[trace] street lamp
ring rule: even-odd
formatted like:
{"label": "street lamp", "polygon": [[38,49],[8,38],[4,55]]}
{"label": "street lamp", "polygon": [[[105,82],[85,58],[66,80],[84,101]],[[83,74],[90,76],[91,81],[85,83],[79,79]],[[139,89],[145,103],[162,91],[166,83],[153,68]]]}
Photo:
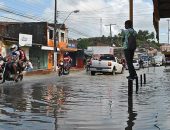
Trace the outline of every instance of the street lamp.
{"label": "street lamp", "polygon": [[78,13],[79,11],[80,10],[75,10],[71,12],[70,12],[67,17],[66,17],[64,21],[59,28],[59,30],[62,26],[72,13]]}
{"label": "street lamp", "polygon": [[[55,0],[55,10],[54,23],[54,71],[56,71],[57,63],[57,47],[56,46],[59,42],[59,36],[57,40],[56,38],[56,34],[57,26],[56,28],[57,19],[56,21],[57,13],[57,0]],[[59,26],[58,31],[59,33],[59,31],[65,22],[69,17],[72,13],[78,13],[79,11],[80,10],[75,10],[71,12],[70,12],[66,18],[65,19],[63,23]]]}

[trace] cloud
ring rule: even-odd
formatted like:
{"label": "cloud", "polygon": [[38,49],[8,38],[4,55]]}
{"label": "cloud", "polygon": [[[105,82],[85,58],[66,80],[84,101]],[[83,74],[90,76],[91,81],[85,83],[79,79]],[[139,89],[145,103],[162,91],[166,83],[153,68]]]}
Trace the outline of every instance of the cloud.
{"label": "cloud", "polygon": [[[112,26],[112,34],[114,35],[119,34],[120,30],[124,28],[124,23],[129,17],[129,0],[57,0],[57,5],[58,15],[57,19],[58,23],[63,23],[64,21],[69,30],[69,37],[73,38],[88,37],[97,37],[102,35],[109,36],[110,34],[110,27],[105,25],[113,24],[117,24]],[[149,30],[150,32],[154,31],[155,32],[153,24],[153,5],[152,0],[135,0],[134,3],[134,15],[133,19],[134,23],[134,27],[137,31],[139,30]],[[17,0],[24,4],[23,8],[19,8],[20,11],[22,9],[25,14],[29,14],[34,15],[38,17],[43,17],[43,21],[54,22],[54,1],[44,0]],[[160,37],[164,42],[166,38],[165,34],[163,37],[163,33],[167,33],[167,21],[162,19],[160,21]],[[21,20],[32,21],[24,18],[19,18],[19,16],[13,16],[13,17]],[[73,11],[78,9],[81,12],[74,14],[76,13],[71,13],[71,15],[68,14]],[[16,9],[19,5],[19,2],[16,7]]]}
{"label": "cloud", "polygon": [[[71,16],[67,19],[66,24],[71,32],[70,31],[70,36],[76,37],[77,38],[82,36],[78,34],[76,34],[75,30],[76,30],[83,33],[81,34],[85,34],[84,36],[92,37],[104,35],[108,36],[110,33],[110,28],[104,25],[113,24],[117,24],[114,26],[112,26],[112,35],[116,34],[121,31],[119,30],[123,28],[124,28],[124,21],[125,21],[130,18],[129,17],[129,5],[128,0],[78,0],[80,1],[74,0],[63,0],[58,2],[58,10],[62,11],[64,10],[68,12],[59,13],[58,22],[62,23],[69,13],[70,12],[76,9],[79,9],[80,11],[79,13],[70,15]],[[142,0],[139,0],[134,2],[134,28],[137,30],[141,29],[144,30],[154,31],[153,25],[152,21],[153,21],[152,15],[153,10],[153,6],[151,2],[147,2]]]}

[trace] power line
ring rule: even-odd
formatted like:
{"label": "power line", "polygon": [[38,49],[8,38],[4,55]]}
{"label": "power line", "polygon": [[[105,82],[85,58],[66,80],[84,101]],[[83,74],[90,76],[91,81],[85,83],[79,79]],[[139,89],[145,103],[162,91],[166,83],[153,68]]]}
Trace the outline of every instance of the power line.
{"label": "power line", "polygon": [[110,26],[110,37],[111,41],[110,40],[112,46],[112,28],[111,28],[113,25],[117,25],[115,24],[110,24],[108,25],[104,25],[106,26]]}

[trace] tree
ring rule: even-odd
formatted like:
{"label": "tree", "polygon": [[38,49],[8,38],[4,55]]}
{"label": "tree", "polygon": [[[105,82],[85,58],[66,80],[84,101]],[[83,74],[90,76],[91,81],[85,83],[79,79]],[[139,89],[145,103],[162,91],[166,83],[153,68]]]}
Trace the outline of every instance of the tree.
{"label": "tree", "polygon": [[82,49],[86,49],[89,45],[88,39],[79,39],[78,42],[77,48]]}
{"label": "tree", "polygon": [[[110,36],[106,37],[104,35],[101,37],[96,37],[83,39],[79,39],[78,42],[78,48],[85,49],[89,46],[102,46],[100,45],[108,46],[112,46],[111,44],[111,40],[113,43],[112,44],[116,45],[117,47],[121,47],[122,45],[122,32],[120,33],[119,34],[112,37],[112,40]],[[139,30],[137,33],[137,41],[138,47],[144,48],[153,47],[158,49],[160,45],[155,41],[155,37],[154,32],[149,33],[149,31],[147,30]]]}

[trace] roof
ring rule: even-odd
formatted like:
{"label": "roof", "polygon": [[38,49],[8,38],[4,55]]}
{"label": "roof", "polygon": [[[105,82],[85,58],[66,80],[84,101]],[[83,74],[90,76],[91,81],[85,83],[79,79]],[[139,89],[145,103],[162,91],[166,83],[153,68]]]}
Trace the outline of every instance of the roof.
{"label": "roof", "polygon": [[153,23],[157,34],[157,38],[159,41],[159,22],[160,18],[170,18],[170,12],[169,14],[170,10],[170,0],[153,0],[154,9],[153,16]]}
{"label": "roof", "polygon": [[158,2],[158,8],[159,18],[169,18],[170,16],[170,12],[169,14],[170,10],[170,0],[157,0]]}

